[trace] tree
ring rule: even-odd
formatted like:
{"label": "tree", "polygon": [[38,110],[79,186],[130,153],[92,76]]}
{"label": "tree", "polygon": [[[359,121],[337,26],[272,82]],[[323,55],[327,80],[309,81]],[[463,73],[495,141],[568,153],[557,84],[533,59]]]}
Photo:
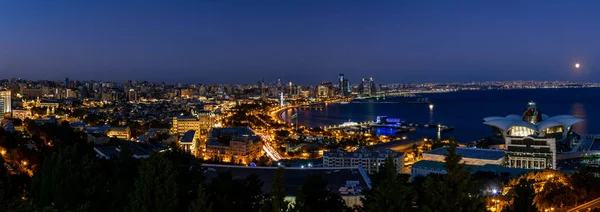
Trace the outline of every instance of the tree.
{"label": "tree", "polygon": [[232,172],[223,172],[218,173],[217,177],[213,178],[207,188],[209,198],[208,202],[211,202],[213,211],[259,211],[261,208],[261,204],[263,201],[262,191],[261,189],[263,184],[256,175],[250,175],[243,179],[233,179]]}
{"label": "tree", "polygon": [[322,179],[319,175],[314,175],[309,177],[305,183],[301,186],[297,192],[296,197],[295,203],[293,206],[292,210],[298,212],[322,211],[329,212],[337,212],[350,211],[351,209],[347,207],[344,201],[340,195],[331,191],[327,189],[327,182]]}
{"label": "tree", "polygon": [[138,169],[138,161],[133,158],[133,153],[131,150],[129,142],[125,142],[120,146],[121,150],[119,156],[116,160],[109,161],[108,165],[112,167],[112,172],[106,186],[107,194],[105,200],[100,207],[108,211],[121,211],[129,204],[130,200],[129,194],[135,189],[134,185]]}
{"label": "tree", "polygon": [[45,115],[47,111],[47,107],[34,107],[30,109],[31,113],[35,115],[37,114],[38,115]]}
{"label": "tree", "polygon": [[573,188],[579,196],[578,203],[582,203],[588,201],[590,201],[599,197],[600,197],[600,184],[596,178],[595,179],[594,173],[588,167],[579,169],[574,173],[570,175],[568,179]]}
{"label": "tree", "polygon": [[289,203],[285,199],[285,195],[284,191],[285,187],[284,180],[284,168],[280,167],[275,171],[275,175],[273,183],[271,185],[271,192],[268,198],[266,199],[261,212],[282,212],[287,210]]}
{"label": "tree", "polygon": [[70,146],[57,152],[53,153],[51,157],[46,159],[43,163],[39,172],[34,175],[32,189],[33,197],[35,204],[41,207],[51,206],[58,210],[77,210],[86,208],[93,204],[96,196],[102,192],[101,186],[105,180],[104,172],[96,157],[88,154],[77,145]]}
{"label": "tree", "polygon": [[9,178],[8,171],[5,166],[4,160],[2,156],[0,156],[0,205],[2,204],[6,201],[9,188]]}
{"label": "tree", "polygon": [[470,170],[465,170],[465,165],[460,163],[462,157],[456,154],[457,143],[451,142],[446,154],[444,166],[447,174],[441,176],[431,175],[427,177],[423,185],[423,191],[420,197],[420,204],[422,211],[485,211],[485,199],[481,196],[477,194],[477,182],[471,179]]}
{"label": "tree", "polygon": [[410,211],[412,208],[412,202],[414,198],[413,192],[407,182],[407,179],[402,179],[397,173],[391,153],[386,159],[385,163],[381,172],[373,185],[373,190],[368,190],[363,192],[364,196],[361,200],[363,203],[363,210],[376,212],[387,211]]}
{"label": "tree", "polygon": [[411,151],[413,155],[413,157],[415,160],[420,157],[418,146],[417,147],[416,143],[413,143],[412,147],[411,145]]}
{"label": "tree", "polygon": [[286,130],[277,130],[276,132],[275,130],[275,135],[279,137],[284,138],[288,137],[290,134],[290,132]]}
{"label": "tree", "polygon": [[139,171],[139,175],[135,182],[135,189],[130,196],[131,199],[130,206],[131,211],[150,212],[164,212],[175,211],[177,210],[178,200],[177,195],[178,187],[176,183],[177,171],[171,161],[159,153],[152,153],[148,159],[143,160]]}
{"label": "tree", "polygon": [[567,185],[555,180],[548,180],[543,186],[540,192],[538,192],[534,200],[537,207],[541,209],[556,208],[567,208],[575,205],[577,203],[573,200],[577,200],[577,194]]}
{"label": "tree", "polygon": [[176,180],[178,186],[178,190],[177,194],[179,203],[178,211],[183,211],[187,210],[189,205],[197,198],[196,190],[204,181],[203,170],[201,169],[201,165],[199,159],[195,157],[188,152],[178,147],[174,142],[171,146],[171,150],[164,153],[164,156],[170,161],[171,161],[178,173]]}
{"label": "tree", "polygon": [[199,184],[197,191],[198,198],[194,201],[193,201],[188,210],[190,212],[212,212],[212,203],[207,202],[207,198],[205,190],[203,184]]}
{"label": "tree", "polygon": [[534,204],[535,192],[533,181],[525,179],[520,179],[519,184],[514,187],[514,198],[512,206],[514,211],[523,212],[534,212],[538,210]]}

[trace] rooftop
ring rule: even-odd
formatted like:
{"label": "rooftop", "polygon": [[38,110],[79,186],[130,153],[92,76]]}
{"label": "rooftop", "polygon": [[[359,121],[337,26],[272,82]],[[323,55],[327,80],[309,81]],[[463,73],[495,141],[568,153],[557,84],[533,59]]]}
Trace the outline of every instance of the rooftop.
{"label": "rooftop", "polygon": [[176,119],[179,120],[184,120],[188,119],[186,120],[193,120],[191,119],[196,120],[198,119],[194,116],[177,116]]}
{"label": "rooftop", "polygon": [[106,159],[117,157],[120,155],[120,151],[117,150],[117,147],[113,146],[97,146],[99,147],[94,147],[94,149],[100,158],[101,157],[106,157]]}
{"label": "rooftop", "polygon": [[385,149],[377,151],[372,151],[368,149],[361,148],[353,152],[350,152],[338,149],[330,151],[324,153],[325,156],[338,157],[353,157],[360,158],[364,157],[371,158],[386,158],[388,154],[392,153],[396,159],[396,157],[400,157],[405,153],[394,151],[389,149]]}
{"label": "rooftop", "polygon": [[[456,150],[456,154],[461,156],[464,158],[487,159],[485,160],[496,160],[501,159],[505,157],[505,152],[501,150],[485,149],[470,148],[462,147],[457,147]],[[425,154],[444,155],[448,154],[448,150],[447,152],[448,147],[442,147],[437,149],[436,149],[423,153]]]}
{"label": "rooftop", "polygon": [[246,127],[232,127],[228,128],[213,128],[211,132],[210,133],[210,137],[216,138],[220,137],[224,135],[229,135],[233,137],[236,136],[252,136],[255,134],[254,133],[250,128]]}
{"label": "rooftop", "polygon": [[[485,165],[481,166],[470,165],[466,165],[465,168],[471,168],[471,173],[482,172],[492,172],[497,174],[506,173],[510,174],[511,177],[517,177],[530,172],[543,171],[542,169],[533,169],[511,168],[507,168],[500,165],[490,164]],[[426,160],[422,160],[413,164],[411,168],[430,169],[441,170],[445,170],[444,162],[432,161]],[[562,170],[562,172],[566,172],[569,173],[573,170]]]}
{"label": "rooftop", "polygon": [[186,132],[185,132],[183,136],[181,138],[179,142],[182,143],[192,143],[195,136],[196,132],[195,130],[190,130]]}

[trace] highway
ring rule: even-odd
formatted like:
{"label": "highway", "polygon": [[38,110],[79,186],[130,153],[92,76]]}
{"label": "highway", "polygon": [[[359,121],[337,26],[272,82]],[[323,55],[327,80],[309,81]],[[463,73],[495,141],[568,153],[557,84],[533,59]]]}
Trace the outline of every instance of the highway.
{"label": "highway", "polygon": [[268,157],[272,159],[274,161],[278,161],[282,159],[284,159],[275,148],[272,147],[270,143],[272,142],[272,141],[269,135],[256,133],[262,138],[263,142],[263,149],[266,153]]}
{"label": "highway", "polygon": [[585,203],[574,208],[568,210],[568,212],[580,212],[589,211],[592,209],[596,208],[600,208],[600,198],[598,198],[591,201]]}

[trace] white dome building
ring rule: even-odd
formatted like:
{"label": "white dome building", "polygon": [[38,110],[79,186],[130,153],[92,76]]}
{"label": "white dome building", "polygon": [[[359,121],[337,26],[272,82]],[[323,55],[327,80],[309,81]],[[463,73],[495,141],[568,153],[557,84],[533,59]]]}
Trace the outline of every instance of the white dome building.
{"label": "white dome building", "polygon": [[484,124],[491,126],[494,130],[495,136],[500,136],[504,138],[504,149],[506,153],[506,157],[505,166],[512,168],[539,169],[556,169],[556,163],[557,141],[566,141],[573,125],[584,120],[568,115],[561,115],[550,117],[541,113],[534,102],[529,102],[527,108],[522,116],[512,114],[504,117],[490,117],[484,118]]}
{"label": "white dome building", "polygon": [[529,102],[527,110],[521,116],[513,114],[502,117],[496,116],[484,118],[484,124],[491,126],[494,130],[494,134],[497,136],[508,137],[523,137],[527,136],[538,137],[551,137],[557,140],[562,140],[567,137],[568,133],[573,125],[584,120],[568,115],[561,115],[550,117],[547,115],[542,113],[536,106],[535,102]]}

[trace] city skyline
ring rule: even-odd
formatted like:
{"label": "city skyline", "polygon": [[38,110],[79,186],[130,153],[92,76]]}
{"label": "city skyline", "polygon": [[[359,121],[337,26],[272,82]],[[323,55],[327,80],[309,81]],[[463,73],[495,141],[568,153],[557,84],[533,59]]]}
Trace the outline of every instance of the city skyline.
{"label": "city skyline", "polygon": [[[363,77],[372,77],[380,83],[456,82],[503,80],[551,80],[600,81],[600,74],[596,73],[593,58],[600,56],[600,44],[594,38],[600,35],[595,23],[597,15],[594,10],[595,1],[547,3],[537,1],[492,3],[472,1],[430,4],[419,2],[389,2],[378,4],[363,2],[285,2],[268,1],[255,3],[179,2],[175,3],[105,1],[92,3],[44,1],[24,2],[0,2],[0,27],[10,30],[0,36],[0,68],[5,78],[46,79],[61,79],[65,77],[75,80],[121,81],[130,79],[172,83],[252,83],[263,78],[272,79],[281,78],[301,84],[315,84],[324,79],[335,81],[335,76],[343,72],[353,85]],[[582,68],[573,67],[579,62]]]}

